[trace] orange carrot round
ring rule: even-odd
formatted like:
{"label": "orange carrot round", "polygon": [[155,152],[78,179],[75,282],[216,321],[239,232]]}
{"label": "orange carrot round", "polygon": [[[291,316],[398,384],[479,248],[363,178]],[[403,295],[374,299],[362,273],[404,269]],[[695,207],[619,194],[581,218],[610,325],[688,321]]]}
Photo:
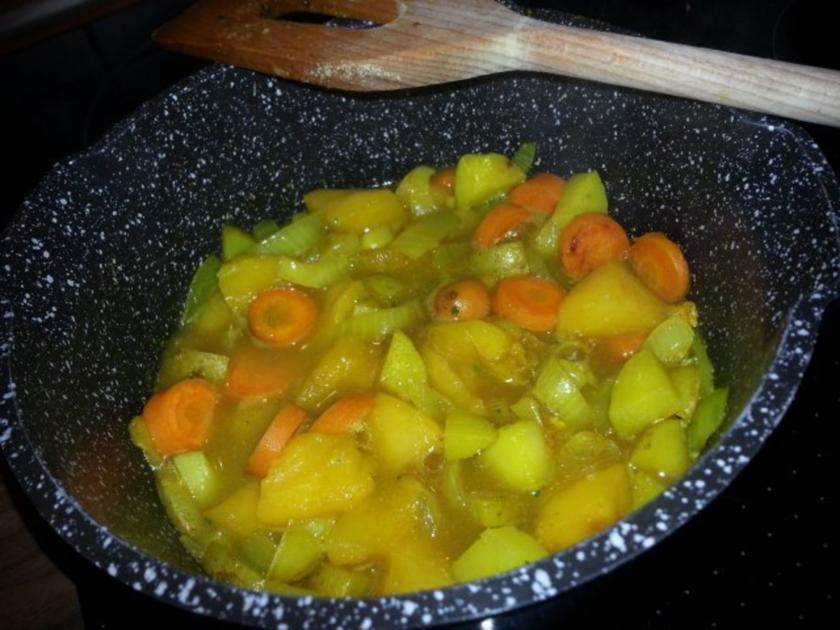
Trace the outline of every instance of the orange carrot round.
{"label": "orange carrot round", "polygon": [[254,396],[268,397],[282,394],[297,377],[300,360],[290,353],[259,348],[249,345],[244,345],[234,352],[229,361],[226,379],[226,390],[228,395],[236,400]]}
{"label": "orange carrot round", "polygon": [[565,180],[559,176],[547,173],[539,173],[517,186],[510,192],[509,201],[533,211],[548,214],[553,212],[557,203],[565,188]]}
{"label": "orange carrot round", "polygon": [[490,297],[484,284],[476,280],[460,280],[444,287],[438,291],[434,304],[437,318],[446,321],[454,321],[480,319],[488,315],[490,311]]}
{"label": "orange carrot round", "polygon": [[290,345],[302,340],[311,332],[317,318],[318,308],[313,298],[303,291],[294,289],[273,289],[262,292],[254,299],[249,308],[248,315],[249,328],[254,337],[268,344],[281,346]]}
{"label": "orange carrot round", "polygon": [[261,478],[266,476],[272,463],[305,420],[307,412],[296,406],[291,404],[282,408],[274,418],[250,456],[246,465],[246,472],[254,477]]}
{"label": "orange carrot round", "polygon": [[372,409],[374,401],[374,395],[369,393],[355,393],[343,396],[325,410],[316,420],[311,427],[312,432],[331,434],[343,433],[349,430],[366,419]]}
{"label": "orange carrot round", "polygon": [[475,247],[489,247],[499,242],[510,232],[520,227],[531,217],[531,213],[526,209],[518,205],[508,202],[503,202],[490,211],[479,224],[473,235],[472,242]]}
{"label": "orange carrot round", "polygon": [[549,331],[555,326],[559,307],[565,293],[564,289],[553,281],[529,275],[507,277],[500,281],[496,288],[493,300],[493,310],[499,315],[530,331]]}
{"label": "orange carrot round", "polygon": [[198,450],[204,447],[209,437],[218,398],[215,387],[209,382],[203,379],[196,378],[181,381],[157,393],[148,400],[142,413],[148,432],[155,447],[163,456]]}
{"label": "orange carrot round", "polygon": [[561,232],[559,242],[560,260],[564,271],[572,280],[580,280],[598,267],[608,262],[626,258],[629,248],[629,242],[626,234],[621,225],[607,215],[599,213],[584,213],[575,217]]}
{"label": "orange carrot round", "polygon": [[431,176],[429,181],[430,185],[439,189],[447,193],[451,193],[454,189],[455,175],[455,171],[454,167],[447,167],[438,170]]}
{"label": "orange carrot round", "polygon": [[598,372],[608,374],[616,370],[634,354],[640,350],[648,335],[648,332],[633,332],[624,334],[605,337],[599,340],[592,353],[592,361]]}
{"label": "orange carrot round", "polygon": [[651,290],[664,300],[672,303],[680,301],[684,298],[688,291],[690,282],[689,267],[678,245],[659,232],[654,232],[643,235],[636,240],[630,250],[630,262],[635,272]]}

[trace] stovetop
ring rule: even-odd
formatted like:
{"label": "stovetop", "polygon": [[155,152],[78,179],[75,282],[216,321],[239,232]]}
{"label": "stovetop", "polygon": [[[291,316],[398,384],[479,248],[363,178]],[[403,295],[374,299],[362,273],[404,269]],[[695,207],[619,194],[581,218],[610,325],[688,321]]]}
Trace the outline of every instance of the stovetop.
{"label": "stovetop", "polygon": [[[669,538],[616,571],[551,602],[513,614],[473,624],[483,629],[546,626],[656,628],[722,628],[770,621],[782,627],[818,627],[838,613],[836,578],[830,577],[837,561],[837,493],[838,423],[840,415],[840,302],[836,301],[826,312],[814,355],[792,407],[765,446],[725,493]],[[0,214],[4,225],[27,193],[56,160],[80,150],[147,99],[204,64],[151,48],[148,37],[153,28],[188,3],[180,1],[167,3],[142,3],[114,16],[0,59],[0,81],[4,96],[0,101],[0,126],[7,160],[0,190]],[[689,0],[673,1],[571,0],[550,2],[534,0],[520,3],[537,8],[554,8],[598,19],[654,38],[840,69],[840,54],[828,3],[804,0]],[[76,582],[87,627],[143,627],[160,621],[191,621],[185,615],[141,598],[78,560],[40,530],[41,540]],[[840,174],[840,130],[805,124],[836,171]],[[44,529],[29,517],[30,527]]]}

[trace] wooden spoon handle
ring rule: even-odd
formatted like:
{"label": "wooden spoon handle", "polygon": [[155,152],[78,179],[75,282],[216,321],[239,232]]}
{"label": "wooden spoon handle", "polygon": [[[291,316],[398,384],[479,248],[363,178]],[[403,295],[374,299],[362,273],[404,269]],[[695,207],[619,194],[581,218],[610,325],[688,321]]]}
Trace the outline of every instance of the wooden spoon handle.
{"label": "wooden spoon handle", "polygon": [[[437,84],[511,70],[542,71],[727,105],[840,127],[840,72],[664,42],[552,24],[518,14],[491,0],[460,0],[454,3],[431,0],[366,0],[205,0],[157,33],[156,40],[166,47],[322,86],[353,90],[384,90]],[[273,18],[294,6],[336,14],[387,22],[378,28],[359,30],[294,23]]]}

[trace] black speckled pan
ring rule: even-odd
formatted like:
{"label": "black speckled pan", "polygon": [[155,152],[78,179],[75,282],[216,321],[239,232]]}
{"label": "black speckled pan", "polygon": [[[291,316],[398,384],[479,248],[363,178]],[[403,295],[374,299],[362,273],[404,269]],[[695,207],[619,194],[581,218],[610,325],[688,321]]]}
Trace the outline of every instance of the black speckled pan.
{"label": "black speckled pan", "polygon": [[[0,259],[1,332],[0,443],[12,470],[42,515],[67,542],[104,571],[150,597],[211,617],[259,626],[354,627],[443,623],[490,615],[556,597],[636,556],[682,525],[725,488],[752,457],[785,413],[810,357],[821,312],[838,290],[838,183],[811,138],[791,123],[708,105],[547,77],[508,76],[411,95],[360,97],[325,92],[218,65],[202,71],[139,110],[88,151],[57,166],[34,191],[3,238]],[[303,191],[318,186],[363,185],[393,180],[418,163],[445,164],[466,151],[509,151],[526,139],[539,140],[539,168],[565,174],[597,167],[606,181],[613,212],[632,234],[661,228],[683,245],[694,272],[692,298],[698,302],[720,381],[731,385],[730,428],[682,481],[652,503],[596,537],[535,564],[480,582],[398,597],[351,600],[278,597],[235,588],[205,578],[182,550],[157,500],[150,471],[127,437],[127,424],[149,393],[163,341],[174,331],[191,272],[201,259],[216,249],[222,222],[248,225],[265,216],[285,217],[299,206]]]}

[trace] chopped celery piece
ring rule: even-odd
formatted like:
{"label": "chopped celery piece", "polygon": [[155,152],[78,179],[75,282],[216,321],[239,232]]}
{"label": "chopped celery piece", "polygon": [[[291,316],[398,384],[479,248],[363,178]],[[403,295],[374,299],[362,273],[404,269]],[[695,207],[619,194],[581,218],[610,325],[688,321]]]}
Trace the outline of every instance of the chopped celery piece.
{"label": "chopped celery piece", "polygon": [[366,290],[380,303],[385,306],[394,306],[404,299],[410,290],[405,283],[389,275],[383,274],[375,274],[366,278],[362,282]]}
{"label": "chopped celery piece", "polygon": [[322,252],[322,256],[325,254],[335,254],[343,256],[349,259],[352,256],[358,253],[361,249],[361,240],[358,234],[352,233],[329,233],[325,251]]}
{"label": "chopped celery piece", "polygon": [[363,189],[349,191],[328,201],[318,213],[331,228],[339,232],[351,232],[357,234],[362,234],[369,230],[379,227],[385,226],[396,230],[400,228],[406,220],[407,214],[400,201],[394,192],[385,188],[379,189]]}
{"label": "chopped celery piece", "polygon": [[654,355],[648,349],[642,349],[627,361],[619,373],[613,388],[609,412],[609,416],[613,427],[621,437],[630,438],[655,422],[673,415],[680,410],[680,399],[666,370]]}
{"label": "chopped celery piece", "polygon": [[542,416],[539,404],[536,399],[530,396],[525,396],[509,407],[515,416],[521,420],[527,420],[539,423],[542,421]]}
{"label": "chopped celery piece", "polygon": [[435,173],[435,169],[428,166],[418,166],[410,171],[400,182],[395,191],[397,196],[405,207],[409,209],[414,216],[421,216],[439,210],[436,196],[432,192],[430,186],[430,178]]}
{"label": "chopped celery piece", "polygon": [[225,580],[243,588],[257,588],[262,582],[262,576],[242,562],[234,553],[229,542],[223,539],[214,539],[207,544],[202,559],[202,564],[207,573],[213,578]]}
{"label": "chopped celery piece", "polygon": [[240,312],[246,308],[257,294],[269,288],[276,282],[278,261],[277,257],[265,256],[240,255],[235,259],[225,263],[219,268],[217,276],[219,289],[224,297],[229,308],[235,312]]}
{"label": "chopped celery piece", "polygon": [[244,560],[261,575],[265,575],[268,570],[276,551],[277,545],[265,531],[255,532],[247,536],[240,542],[238,546]]}
{"label": "chopped celery piece", "polygon": [[493,197],[506,193],[516,185],[525,180],[525,173],[505,156],[500,154],[490,153],[486,154],[467,154],[460,157],[457,164],[455,174],[455,198],[456,206],[459,210],[473,207]]}
{"label": "chopped celery piece", "polygon": [[536,156],[536,142],[525,142],[518,147],[512,156],[510,161],[519,167],[521,171],[527,175],[530,171],[534,164]]}
{"label": "chopped celery piece", "polygon": [[360,246],[362,250],[375,250],[380,249],[388,245],[394,238],[394,231],[390,228],[386,226],[382,226],[374,228],[363,234]]}
{"label": "chopped celery piece", "polygon": [[680,407],[676,414],[679,417],[686,420],[692,417],[699,398],[700,379],[699,375],[699,371],[696,365],[687,365],[685,366],[679,366],[671,369],[670,374],[672,382],[676,390],[680,400]]}
{"label": "chopped celery piece", "polygon": [[685,358],[692,346],[694,335],[694,331],[684,316],[675,313],[666,319],[653,329],[645,341],[644,346],[651,350],[660,361],[667,365],[675,365],[679,363]]}
{"label": "chopped celery piece", "polygon": [[664,319],[669,313],[669,306],[655,295],[622,263],[609,263],[597,268],[568,292],[559,307],[556,331],[560,337],[578,335],[594,337],[611,336],[650,330]]}
{"label": "chopped celery piece", "polygon": [[692,347],[696,360],[696,364],[699,376],[699,396],[704,397],[712,393],[714,389],[714,368],[708,355],[707,348],[705,341],[698,331],[695,331]]}
{"label": "chopped celery piece", "polygon": [[346,256],[336,252],[327,252],[314,262],[301,262],[290,258],[282,257],[277,260],[276,272],[278,277],[291,283],[310,288],[320,288],[330,285],[347,272],[349,268],[349,261]]}
{"label": "chopped celery piece", "polygon": [[577,215],[588,212],[606,213],[608,204],[605,187],[597,170],[573,175],[566,181],[566,185],[553,213],[538,232],[534,240],[534,247],[545,256],[552,256],[556,255],[559,236],[563,228]]}
{"label": "chopped celery piece", "polygon": [[459,581],[472,581],[507,571],[543,558],[549,554],[535,538],[511,526],[486,529],[466,551],[453,562],[452,569],[454,577]]}
{"label": "chopped celery piece", "polygon": [[269,237],[280,229],[278,223],[271,219],[266,219],[257,223],[252,229],[252,233],[256,241],[262,241]]}
{"label": "chopped celery piece", "polygon": [[401,305],[386,309],[380,309],[352,316],[344,323],[344,333],[362,340],[371,341],[386,337],[395,331],[409,328],[421,322],[425,317],[425,312],[419,302],[412,301]]}
{"label": "chopped celery piece", "polygon": [[447,274],[459,274],[468,264],[473,251],[470,243],[454,243],[452,244],[445,244],[438,247],[432,252],[432,266],[438,271]]}
{"label": "chopped celery piece", "polygon": [[528,510],[527,499],[523,496],[476,493],[472,493],[467,500],[470,513],[479,524],[484,527],[497,527],[520,524],[527,519]]}
{"label": "chopped celery piece", "polygon": [[298,257],[318,244],[325,234],[325,227],[321,218],[316,214],[305,214],[296,218],[288,225],[272,233],[257,244],[254,248],[254,253]]}
{"label": "chopped celery piece", "polygon": [[166,354],[158,374],[157,389],[163,389],[177,382],[188,378],[199,377],[220,382],[226,376],[228,364],[228,356],[185,348],[175,350]]}
{"label": "chopped celery piece", "polygon": [[336,566],[326,563],[321,566],[307,581],[319,595],[334,597],[361,597],[370,593],[374,583],[372,574],[366,570],[355,570]]}
{"label": "chopped celery piece", "polygon": [[439,245],[442,240],[459,228],[461,221],[454,213],[447,211],[441,211],[419,218],[403,230],[390,244],[390,248],[405,255],[414,260],[419,258]]}
{"label": "chopped celery piece", "polygon": [[213,295],[217,287],[217,273],[222,265],[217,257],[211,255],[204,259],[193,275],[186,298],[182,316],[182,324],[190,323],[198,314],[203,306]]}
{"label": "chopped celery piece", "polygon": [[[285,529],[268,572],[268,578],[286,582],[298,581],[315,569],[326,553],[325,537],[328,529],[320,528],[313,529],[309,521],[294,521]],[[327,519],[317,519],[326,522],[332,522]]]}
{"label": "chopped celery piece", "polygon": [[564,422],[578,429],[592,422],[592,410],[581,392],[582,388],[594,380],[592,373],[584,363],[552,356],[545,363],[537,377],[533,390],[533,395]]}
{"label": "chopped celery piece", "polygon": [[149,464],[154,468],[160,466],[164,459],[154,446],[144,420],[142,416],[135,416],[131,421],[129,425],[129,431],[131,440],[134,445],[140,448]]}
{"label": "chopped celery piece", "polygon": [[691,462],[686,437],[686,433],[678,419],[670,419],[656,424],[646,430],[639,438],[630,456],[630,461],[638,468],[655,475],[665,476],[673,480],[682,476],[689,469]]}
{"label": "chopped celery piece", "polygon": [[509,276],[528,274],[530,270],[524,244],[520,241],[512,241],[475,251],[471,257],[468,267],[472,273],[496,281]]}
{"label": "chopped celery piece", "polygon": [[222,228],[221,236],[222,244],[222,256],[224,261],[228,261],[247,251],[256,244],[256,239],[249,233],[235,226],[225,224]]}
{"label": "chopped celery piece", "polygon": [[241,537],[246,537],[258,530],[258,525],[256,513],[259,496],[259,482],[255,480],[248,480],[222,501],[205,512],[207,519],[216,526],[226,532],[230,532]]}
{"label": "chopped celery piece", "polygon": [[422,466],[424,459],[440,446],[442,432],[440,426],[429,416],[412,405],[392,396],[380,393],[376,395],[373,407],[367,419],[373,450],[382,469],[389,473],[398,473],[409,468]]}
{"label": "chopped celery piece", "polygon": [[205,543],[213,534],[213,530],[202,515],[195,499],[186,485],[182,476],[173,461],[168,460],[159,468],[156,474],[156,479],[159,495],[169,518],[179,532],[200,543]]}
{"label": "chopped celery piece", "polygon": [[480,454],[478,460],[481,466],[501,483],[514,490],[528,492],[540,489],[548,482],[552,471],[552,459],[544,438],[541,427],[536,423],[528,421],[521,421],[499,428],[495,442]]}
{"label": "chopped celery piece", "polygon": [[193,451],[174,456],[172,460],[186,486],[199,506],[206,506],[214,499],[218,489],[218,474],[213,468],[203,451]]}
{"label": "chopped celery piece", "polygon": [[444,436],[444,454],[446,459],[450,461],[469,458],[491,445],[496,440],[496,430],[492,423],[480,416],[457,410],[448,412],[445,423]]}
{"label": "chopped celery piece", "polygon": [[595,428],[602,430],[606,430],[610,427],[609,410],[613,387],[615,382],[614,378],[604,379],[600,384],[599,383],[589,397],[592,421]]}
{"label": "chopped celery piece", "polygon": [[710,437],[719,429],[725,419],[728,396],[728,387],[716,389],[701,398],[687,427],[688,448],[693,453],[699,453],[705,446]]}

